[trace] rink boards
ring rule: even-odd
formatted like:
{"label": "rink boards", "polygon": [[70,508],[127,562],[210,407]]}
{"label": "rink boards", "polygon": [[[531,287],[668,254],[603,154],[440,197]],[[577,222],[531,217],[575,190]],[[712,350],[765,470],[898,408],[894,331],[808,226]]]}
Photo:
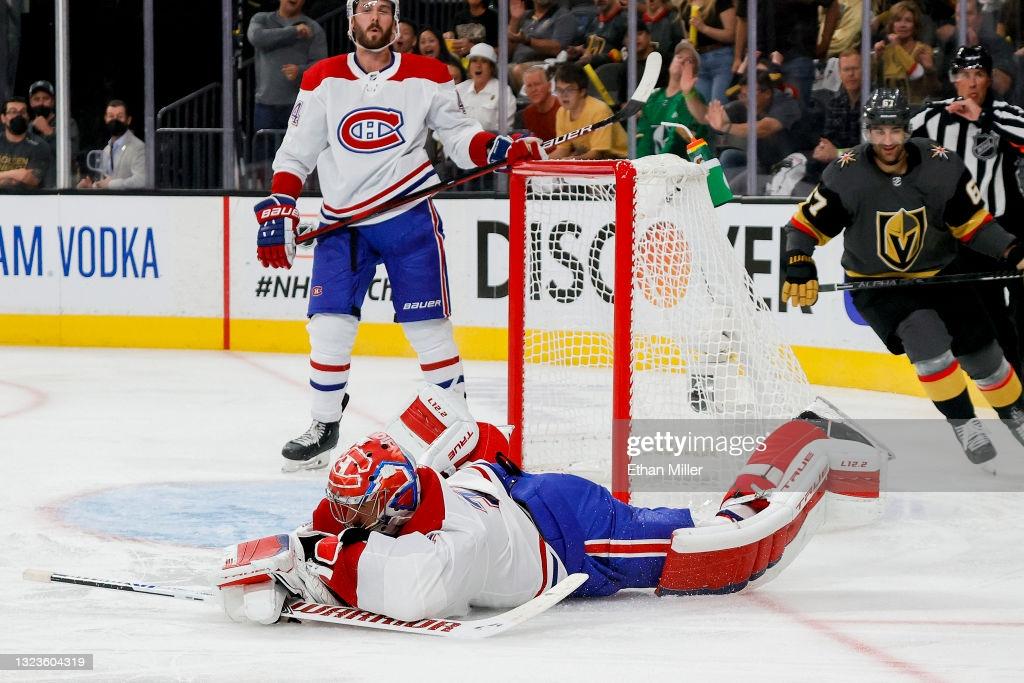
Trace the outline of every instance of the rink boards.
{"label": "rink boards", "polygon": [[[256,260],[252,197],[5,195],[0,201],[0,344],[219,349],[305,353],[308,349],[304,326],[306,306],[311,292],[312,251],[300,250],[292,270],[264,270]],[[777,322],[784,329],[812,383],[920,394],[914,374],[905,359],[889,356],[849,304],[848,295],[823,294],[811,313],[786,308],[779,300],[784,246],[779,236],[795,205],[788,203],[734,203],[717,209],[719,221]],[[453,318],[462,354],[469,359],[500,360],[507,356],[508,201],[496,199],[440,199],[435,202],[443,220]],[[356,353],[366,355],[410,355],[410,350],[393,318],[390,283],[380,267],[364,304]],[[815,256],[821,283],[842,280],[840,239],[818,250]],[[320,200],[306,197],[298,205],[305,219],[316,221]],[[563,238],[561,246],[584,255],[595,247]],[[597,296],[592,284],[597,273],[585,278],[577,296]]]}

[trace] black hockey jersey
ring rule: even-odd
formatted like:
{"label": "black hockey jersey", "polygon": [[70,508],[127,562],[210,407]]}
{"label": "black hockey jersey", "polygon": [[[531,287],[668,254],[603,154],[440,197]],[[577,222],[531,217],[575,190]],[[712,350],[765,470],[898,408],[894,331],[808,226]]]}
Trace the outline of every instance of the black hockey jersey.
{"label": "black hockey jersey", "polygon": [[[956,240],[969,244],[992,217],[985,207],[981,193],[962,161],[955,153],[928,139],[912,138],[907,142],[908,168],[904,175],[887,175],[874,163],[872,145],[865,143],[851,149],[829,164],[823,173],[821,182],[799,206],[790,223],[791,227],[809,236],[821,245],[845,230],[842,264],[849,277],[930,277],[949,264],[956,256]],[[1000,229],[1004,236],[996,247],[1005,248],[1012,238]]]}

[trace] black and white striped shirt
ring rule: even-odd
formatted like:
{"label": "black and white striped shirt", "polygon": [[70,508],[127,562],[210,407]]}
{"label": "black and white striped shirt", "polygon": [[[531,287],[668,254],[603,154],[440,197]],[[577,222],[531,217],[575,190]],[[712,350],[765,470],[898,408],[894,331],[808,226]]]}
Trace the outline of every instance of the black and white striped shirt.
{"label": "black and white striped shirt", "polygon": [[1024,167],[1024,109],[992,98],[991,93],[983,105],[981,117],[973,122],[946,111],[945,107],[952,102],[952,98],[934,102],[911,119],[912,136],[927,137],[958,154],[971,172],[983,196],[987,209],[997,218],[1008,214],[1018,220],[1007,222],[1004,227],[1015,233],[1020,231],[1013,229],[1024,211],[1024,198],[1017,175],[1018,162]]}

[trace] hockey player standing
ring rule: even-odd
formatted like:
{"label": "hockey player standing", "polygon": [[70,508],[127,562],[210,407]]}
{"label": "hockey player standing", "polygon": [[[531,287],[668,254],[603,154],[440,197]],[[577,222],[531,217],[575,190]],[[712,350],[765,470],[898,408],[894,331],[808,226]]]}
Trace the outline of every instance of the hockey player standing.
{"label": "hockey player standing", "polygon": [[[487,133],[462,111],[447,67],[426,56],[394,53],[390,48],[398,36],[398,0],[358,0],[348,2],[349,33],[356,51],[320,61],[307,70],[291,114],[286,135],[273,163],[272,195],[256,204],[258,258],[264,266],[290,268],[294,254],[294,231],[299,219],[295,202],[309,173],[317,169],[323,194],[320,225],[327,225],[413,192],[438,180],[424,149],[428,128],[439,136],[450,158],[465,169],[505,159],[541,158],[542,153],[535,137],[516,140]],[[391,281],[396,318],[417,355],[426,381],[464,393],[463,368],[449,319],[450,305],[441,220],[431,200],[422,200],[364,220],[358,226],[319,238],[315,251],[308,309],[313,422],[307,431],[284,446],[284,471],[323,467],[338,439],[339,421],[344,409],[351,358],[362,303],[379,263],[384,263]]]}
{"label": "hockey player standing", "polygon": [[[954,272],[958,243],[1024,271],[1024,245],[1004,230],[985,208],[981,191],[957,154],[937,142],[909,136],[910,109],[905,96],[899,90],[875,89],[864,109],[863,117],[868,141],[844,153],[827,167],[819,184],[797,210],[787,226],[787,263],[782,298],[802,307],[815,304],[819,287],[812,251],[845,230],[842,263],[848,279],[893,278],[923,278]],[[1024,413],[1020,380],[995,340],[993,329],[973,287],[952,285],[891,289],[853,290],[853,304],[893,354],[907,354],[927,395],[948,420],[969,460],[990,472],[996,451],[975,414],[961,370],[965,370],[1019,442],[1024,443]]]}
{"label": "hockey player standing", "polygon": [[[929,138],[956,152],[973,175],[988,210],[1008,230],[1020,237],[1019,219],[1024,213],[1024,198],[1020,185],[1024,177],[1024,109],[994,98],[992,88],[993,59],[983,46],[960,46],[952,62],[950,76],[958,97],[934,102],[911,119],[912,136]],[[1024,289],[1019,281],[975,284],[997,332],[997,338],[1010,363],[1020,374],[1024,336]],[[971,272],[1002,270],[1006,265],[967,249],[961,250],[959,268]],[[1009,311],[1006,304],[1006,289],[1010,296]]]}

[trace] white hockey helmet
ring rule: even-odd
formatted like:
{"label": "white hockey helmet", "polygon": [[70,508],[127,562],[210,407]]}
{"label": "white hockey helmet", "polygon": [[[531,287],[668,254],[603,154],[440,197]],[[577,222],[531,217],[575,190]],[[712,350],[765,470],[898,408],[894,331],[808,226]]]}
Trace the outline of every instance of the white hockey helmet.
{"label": "white hockey helmet", "polygon": [[[349,24],[348,36],[353,43],[365,49],[370,49],[363,46],[356,41],[353,30],[353,21],[354,17],[357,13],[357,7],[362,7],[364,12],[382,0],[347,0],[347,12]],[[370,50],[376,52],[389,48],[398,39],[400,31],[399,26],[400,17],[399,12],[399,0],[383,0],[390,3],[393,8],[393,19],[394,21],[392,39],[388,44],[383,47]]]}

